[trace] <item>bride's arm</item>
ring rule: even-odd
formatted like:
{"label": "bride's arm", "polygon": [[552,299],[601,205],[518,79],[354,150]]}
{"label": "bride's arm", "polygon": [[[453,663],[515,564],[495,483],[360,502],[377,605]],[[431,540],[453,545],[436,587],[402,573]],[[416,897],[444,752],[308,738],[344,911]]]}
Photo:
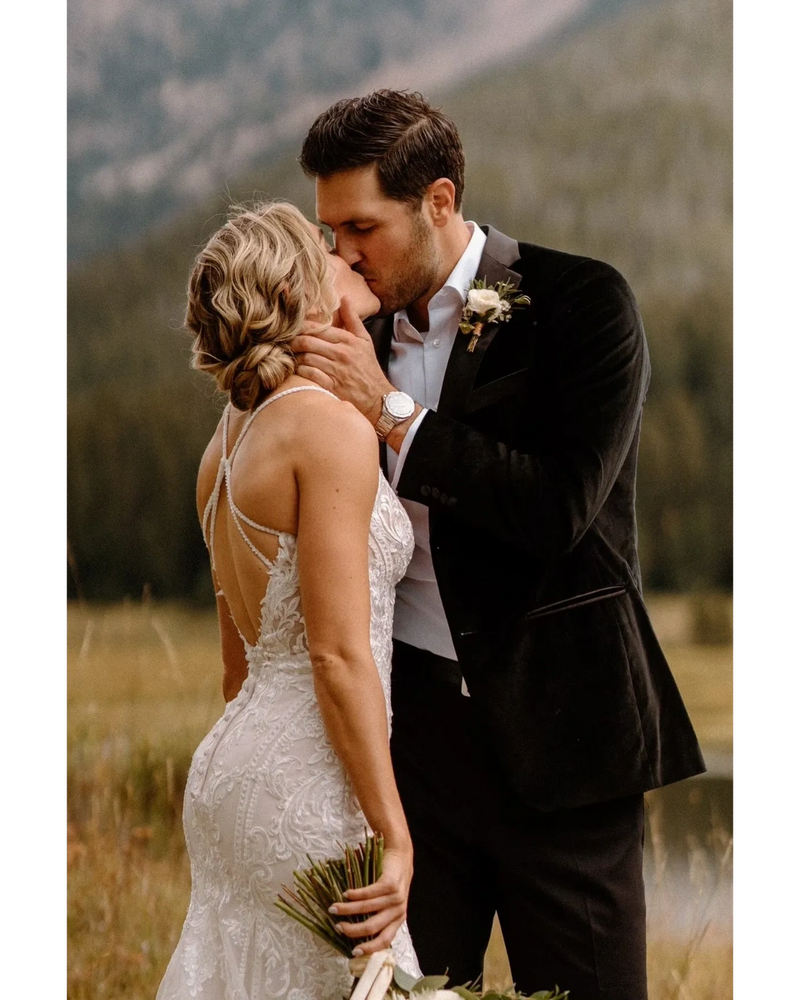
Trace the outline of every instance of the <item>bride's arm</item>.
{"label": "bride's arm", "polygon": [[[371,828],[385,835],[384,876],[376,886],[366,911],[374,914],[368,922],[343,927],[354,936],[379,935],[363,947],[364,954],[389,946],[405,915],[412,870],[411,843],[391,764],[386,710],[383,692],[370,647],[370,599],[368,569],[368,531],[378,483],[378,445],[373,429],[352,406],[329,402],[325,423],[317,421],[305,438],[297,471],[299,506],[297,543],[301,595],[318,702],[330,741],[345,768]],[[340,912],[354,912],[348,904]]]}

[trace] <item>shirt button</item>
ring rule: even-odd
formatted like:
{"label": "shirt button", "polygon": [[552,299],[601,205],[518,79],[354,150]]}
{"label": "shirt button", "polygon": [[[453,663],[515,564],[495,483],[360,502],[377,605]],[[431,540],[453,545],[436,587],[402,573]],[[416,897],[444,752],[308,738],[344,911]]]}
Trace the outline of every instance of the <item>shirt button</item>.
{"label": "shirt button", "polygon": [[441,343],[441,339],[438,337],[432,341],[432,345],[435,349],[439,347]]}

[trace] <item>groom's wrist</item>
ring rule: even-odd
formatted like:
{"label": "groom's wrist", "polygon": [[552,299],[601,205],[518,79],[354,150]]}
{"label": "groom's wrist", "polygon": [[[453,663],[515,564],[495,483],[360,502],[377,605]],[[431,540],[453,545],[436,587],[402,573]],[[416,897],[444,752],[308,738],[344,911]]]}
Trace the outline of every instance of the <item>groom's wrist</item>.
{"label": "groom's wrist", "polygon": [[385,438],[387,444],[395,453],[399,454],[404,440],[407,433],[423,409],[421,405],[415,402],[412,414],[407,418],[393,426]]}
{"label": "groom's wrist", "polygon": [[379,440],[386,442],[393,429],[401,425],[409,426],[408,421],[412,422],[417,412],[418,404],[406,393],[394,387],[387,380],[385,389],[381,394],[377,401],[372,415],[366,414],[372,423]]}

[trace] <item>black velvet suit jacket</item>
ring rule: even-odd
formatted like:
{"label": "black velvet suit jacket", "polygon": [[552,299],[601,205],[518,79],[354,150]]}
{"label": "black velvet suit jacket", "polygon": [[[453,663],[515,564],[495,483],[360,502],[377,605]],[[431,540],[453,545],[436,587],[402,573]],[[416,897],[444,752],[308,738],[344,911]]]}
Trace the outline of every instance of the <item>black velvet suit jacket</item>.
{"label": "black velvet suit jacket", "polygon": [[[467,351],[469,336],[458,334],[448,364],[438,410],[425,416],[409,450],[398,487],[399,495],[429,506],[432,559],[459,662],[503,777],[532,807],[545,810],[582,805],[637,793],[702,772],[705,766],[692,727],[642,601],[634,506],[637,453],[642,412],[651,370],[640,314],[626,281],[609,264],[515,241],[484,226],[488,237],[477,275],[490,283],[510,279],[531,298],[531,306],[514,312],[510,322],[486,326],[473,353]],[[382,366],[388,365],[393,322],[391,317],[374,322],[371,331]]]}

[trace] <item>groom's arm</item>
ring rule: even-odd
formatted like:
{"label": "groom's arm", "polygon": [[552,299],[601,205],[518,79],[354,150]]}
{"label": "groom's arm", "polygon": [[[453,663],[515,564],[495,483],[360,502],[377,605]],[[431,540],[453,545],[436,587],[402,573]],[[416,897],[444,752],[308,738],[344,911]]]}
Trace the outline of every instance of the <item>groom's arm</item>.
{"label": "groom's arm", "polygon": [[[392,430],[386,441],[404,460],[397,487],[400,496],[421,503],[474,527],[477,531],[544,557],[569,551],[586,532],[608,496],[632,443],[649,379],[649,362],[641,320],[632,292],[620,274],[604,263],[585,258],[555,280],[542,310],[548,315],[537,331],[557,341],[551,351],[553,370],[547,372],[553,409],[548,416],[548,447],[539,451],[520,451],[463,423],[433,411],[423,414],[408,448],[403,450],[405,437],[420,411]],[[299,358],[298,373],[353,403],[374,425],[380,413],[381,395],[393,388],[378,365],[368,332],[343,300],[342,310],[348,329],[331,328],[315,335],[299,335],[292,344]]]}
{"label": "groom's arm", "polygon": [[524,548],[535,555],[548,556],[568,551],[579,541],[603,505],[619,473],[633,440],[649,378],[649,363],[641,320],[632,294],[625,280],[609,266],[588,260],[576,265],[556,282],[548,329],[559,342],[552,356],[558,359],[558,370],[552,372],[556,403],[546,451],[519,451],[456,420],[429,410],[423,417],[408,448],[397,488],[402,497],[422,503],[474,527],[476,531]]}

